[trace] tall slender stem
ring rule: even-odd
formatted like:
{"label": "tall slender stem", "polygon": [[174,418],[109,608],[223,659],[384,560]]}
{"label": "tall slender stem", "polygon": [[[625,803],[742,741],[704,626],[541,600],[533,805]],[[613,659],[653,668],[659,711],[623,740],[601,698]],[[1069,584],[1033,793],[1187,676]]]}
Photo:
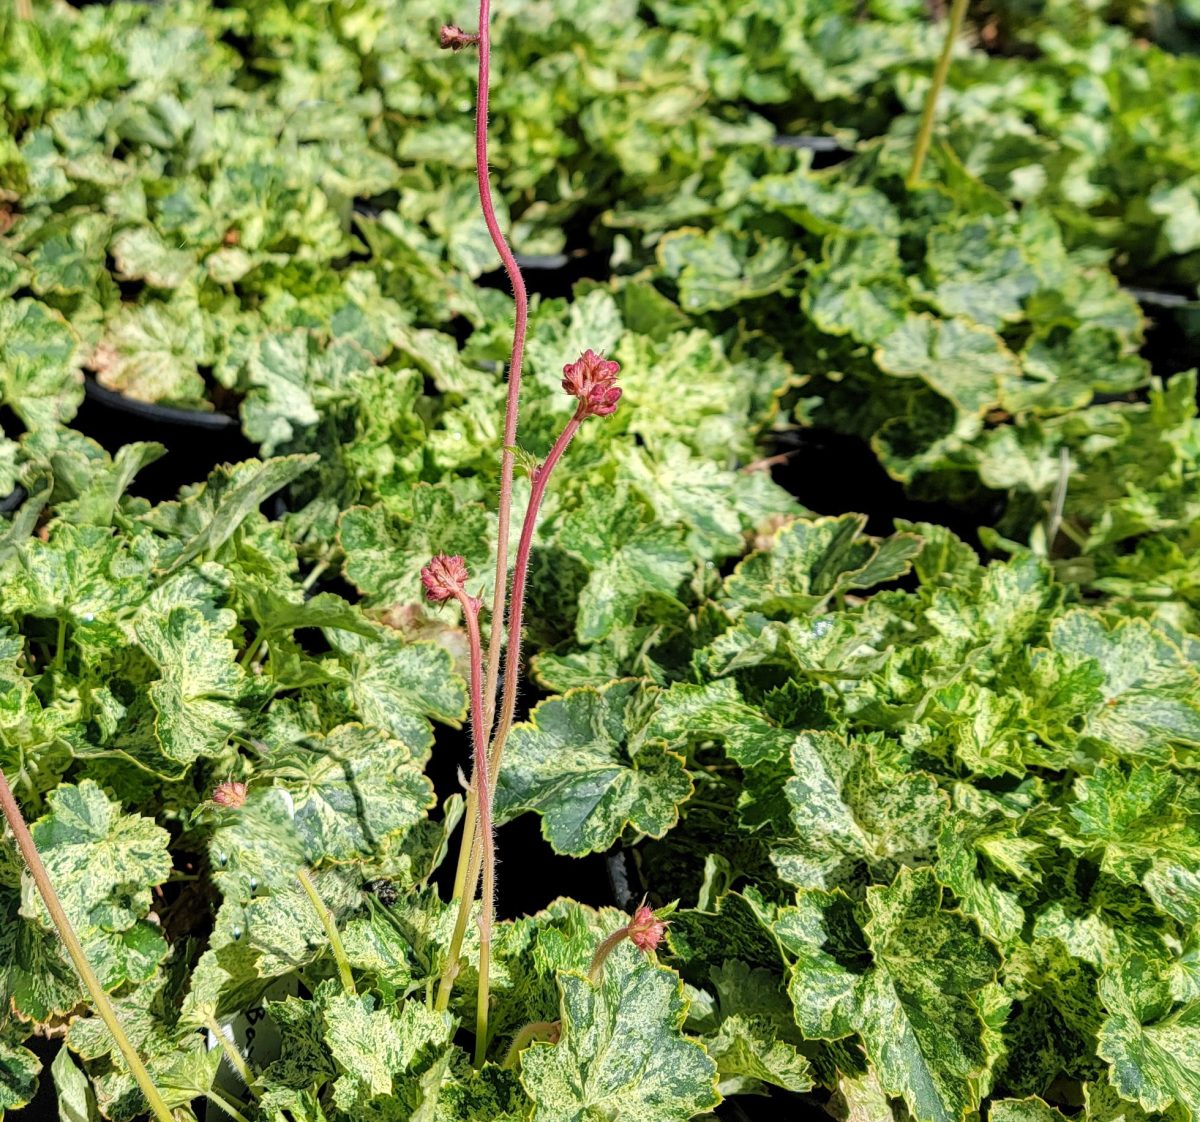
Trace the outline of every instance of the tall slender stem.
{"label": "tall slender stem", "polygon": [[[487,659],[483,725],[489,736],[494,721],[508,583],[508,559],[511,530],[512,496],[519,411],[519,401],[528,314],[528,298],[524,278],[497,220],[488,169],[488,115],[490,84],[490,0],[480,0],[477,44],[479,63],[476,108],[476,174],[481,207],[487,229],[512,286],[516,305],[501,453],[501,479],[498,509],[497,555]],[[474,781],[468,791],[463,833],[452,898],[461,900],[474,894],[474,886],[478,882],[479,856],[475,840],[475,826],[478,815],[478,797]],[[450,997],[445,976],[438,995],[438,1009],[445,1009]],[[461,946],[466,921],[460,912],[461,931],[457,926],[453,946]],[[467,885],[472,863],[476,872]]]}
{"label": "tall slender stem", "polygon": [[520,669],[524,598],[531,548],[541,505],[550,476],[578,430],[587,413],[582,404],[572,416],[535,475],[517,549],[508,615],[508,636],[505,656],[503,692],[499,720],[494,732],[490,754],[490,772],[493,786],[496,780],[507,736],[513,722]]}
{"label": "tall slender stem", "polygon": [[[523,602],[530,553],[538,516],[551,473],[575,435],[584,417],[583,409],[577,409],[537,471],[524,517],[517,553],[509,615],[509,635],[505,663],[504,702],[500,724],[490,749],[488,776],[490,789],[494,791],[505,740],[513,719],[520,655],[520,635],[523,617]],[[447,1009],[456,974],[471,905],[484,861],[480,845],[475,844],[478,813],[472,816],[472,798],[478,804],[476,775],[472,778],[454,891],[459,907],[434,1008],[440,1011]]]}
{"label": "tall slender stem", "polygon": [[348,958],[341,940],[333,914],[321,897],[307,870],[302,868],[297,873],[298,879],[309,898],[317,914],[324,929],[334,956],[343,990],[347,995],[354,996],[356,991]]}
{"label": "tall slender stem", "polygon": [[14,836],[16,843],[54,925],[74,965],[90,996],[97,1013],[106,1027],[158,1122],[174,1122],[171,1112],[125,1032],[108,997],[91,966],[50,880],[35,844],[4,774],[0,770],[0,806]]}
{"label": "tall slender stem", "polygon": [[[488,763],[488,742],[482,695],[484,674],[478,617],[480,602],[460,590],[456,597],[462,606],[467,629],[470,655],[470,688],[474,760],[473,785],[477,792],[477,831],[483,878],[481,898],[479,976],[477,990],[475,1065],[481,1067],[485,1059],[488,1035],[490,979],[490,954],[495,894],[495,860],[492,815],[492,788]],[[471,892],[460,897],[460,914],[469,913],[474,887],[472,880]]]}
{"label": "tall slender stem", "polygon": [[488,122],[490,71],[490,0],[480,0],[478,32],[478,83],[476,105],[476,173],[481,207],[487,228],[513,288],[515,304],[515,317],[501,455],[501,480],[498,513],[497,558],[488,651],[484,717],[486,729],[490,732],[493,719],[501,653],[501,637],[505,615],[512,496],[521,381],[528,313],[528,299],[524,278],[497,220],[490,182],[488,160]]}
{"label": "tall slender stem", "polygon": [[912,189],[919,182],[924,162],[930,146],[938,99],[947,79],[954,46],[960,33],[967,6],[967,0],[953,0],[944,43],[936,63],[929,89],[926,96],[909,172],[906,178],[906,185]]}
{"label": "tall slender stem", "polygon": [[60,617],[57,626],[56,648],[54,660],[54,667],[58,670],[62,670],[64,666],[65,656],[65,649],[67,629],[67,621],[65,617]]}

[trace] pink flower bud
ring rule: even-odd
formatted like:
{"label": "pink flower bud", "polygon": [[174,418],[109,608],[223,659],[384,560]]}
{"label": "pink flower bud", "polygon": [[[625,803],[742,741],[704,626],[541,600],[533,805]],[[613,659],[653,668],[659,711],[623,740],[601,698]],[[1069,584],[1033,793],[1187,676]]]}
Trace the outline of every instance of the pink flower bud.
{"label": "pink flower bud", "polygon": [[665,933],[667,923],[658,919],[652,909],[643,904],[639,906],[627,928],[628,939],[644,953],[657,949]]}
{"label": "pink flower bud", "polygon": [[421,570],[421,580],[426,592],[427,599],[436,603],[444,602],[456,596],[463,591],[469,575],[463,556],[438,554]]}
{"label": "pink flower bud", "polygon": [[239,809],[245,804],[247,796],[247,785],[242,781],[227,780],[216,787],[213,792],[212,801],[220,806],[232,809]]}
{"label": "pink flower bud", "polygon": [[620,367],[616,361],[608,360],[588,348],[576,362],[566,364],[563,368],[562,386],[565,392],[577,398],[583,407],[585,416],[608,416],[616,410],[623,391],[615,383]]}
{"label": "pink flower bud", "polygon": [[444,25],[440,28],[439,39],[442,48],[457,51],[467,46],[478,43],[479,39],[478,34],[468,34],[456,25]]}

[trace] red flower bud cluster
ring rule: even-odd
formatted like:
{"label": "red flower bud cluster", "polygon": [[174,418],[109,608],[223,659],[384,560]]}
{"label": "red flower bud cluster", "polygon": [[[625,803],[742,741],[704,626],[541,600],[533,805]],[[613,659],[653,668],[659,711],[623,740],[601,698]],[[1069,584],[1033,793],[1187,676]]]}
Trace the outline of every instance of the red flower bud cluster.
{"label": "red flower bud cluster", "polygon": [[585,416],[607,416],[615,412],[623,391],[615,384],[620,367],[617,362],[609,360],[589,349],[575,362],[566,364],[563,368],[562,386],[565,392],[577,398],[581,403]]}
{"label": "red flower bud cluster", "polygon": [[247,785],[243,782],[230,779],[218,785],[213,791],[212,800],[217,805],[231,809],[239,809],[245,804],[247,797]]}
{"label": "red flower bud cluster", "polygon": [[455,597],[464,591],[469,574],[464,558],[459,555],[451,555],[437,554],[421,570],[421,580],[426,592],[427,599],[432,602],[441,603]]}
{"label": "red flower bud cluster", "polygon": [[652,909],[644,904],[639,906],[627,928],[628,939],[643,952],[649,952],[657,949],[666,931],[666,922],[658,919]]}

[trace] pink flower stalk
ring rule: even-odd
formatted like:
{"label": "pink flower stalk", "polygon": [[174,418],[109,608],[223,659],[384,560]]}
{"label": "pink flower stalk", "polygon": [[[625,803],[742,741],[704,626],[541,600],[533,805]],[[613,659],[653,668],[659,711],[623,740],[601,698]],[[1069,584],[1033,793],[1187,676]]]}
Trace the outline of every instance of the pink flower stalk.
{"label": "pink flower stalk", "polygon": [[562,388],[566,393],[578,399],[583,416],[608,416],[615,412],[623,391],[615,385],[620,366],[617,362],[606,359],[589,348],[577,361],[563,366]]}
{"label": "pink flower stalk", "polygon": [[629,923],[617,929],[604,939],[596,950],[589,968],[588,976],[593,985],[599,985],[602,979],[605,962],[612,951],[619,943],[627,939],[645,954],[657,950],[666,931],[667,923],[644,903],[638,907]]}
{"label": "pink flower stalk", "polygon": [[218,785],[214,790],[212,796],[212,802],[220,806],[232,809],[239,809],[245,804],[247,797],[247,785],[243,782],[230,779]]}
{"label": "pink flower stalk", "polygon": [[440,27],[439,40],[442,48],[457,51],[471,45],[478,44],[480,40],[479,34],[469,34],[456,25],[448,24]]}
{"label": "pink flower stalk", "polygon": [[[465,587],[470,574],[462,556],[438,554],[421,569],[421,579],[429,600],[440,603],[455,597],[462,607],[470,655],[470,674],[469,689],[473,758],[473,785],[477,795],[474,806],[476,834],[480,844],[482,871],[482,909],[480,917],[480,992],[486,994],[486,977],[489,963],[495,893],[495,857],[492,815],[492,790],[488,754],[488,732],[483,703],[484,669],[479,620],[481,601],[467,593]],[[486,1044],[486,1015],[481,1015],[477,1060],[482,1064],[482,1051]]]}
{"label": "pink flower stalk", "polygon": [[465,560],[461,555],[437,554],[422,569],[420,575],[428,600],[435,603],[442,603],[458,596],[465,591],[465,583],[469,576]]}

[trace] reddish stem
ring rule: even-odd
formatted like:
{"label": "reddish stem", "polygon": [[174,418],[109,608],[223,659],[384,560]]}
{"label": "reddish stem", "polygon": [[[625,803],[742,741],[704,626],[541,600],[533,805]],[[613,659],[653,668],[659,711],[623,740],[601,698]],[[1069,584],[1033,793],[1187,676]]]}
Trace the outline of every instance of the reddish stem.
{"label": "reddish stem", "polygon": [[476,170],[481,209],[489,233],[513,288],[515,303],[515,318],[503,436],[495,587],[492,607],[485,695],[485,723],[489,733],[494,716],[508,578],[508,556],[520,389],[528,313],[528,297],[523,276],[497,220],[489,177],[487,136],[490,74],[490,0],[480,0],[478,42],[479,59],[476,122]]}
{"label": "reddish stem", "polygon": [[[482,694],[483,676],[483,660],[478,617],[481,605],[478,600],[459,589],[456,596],[462,607],[467,630],[470,655],[470,697],[474,759],[473,778],[477,792],[477,836],[481,853],[483,880],[481,897],[479,978],[477,992],[475,1065],[481,1066],[485,1058],[488,1035],[490,951],[495,894],[495,859],[492,817],[492,784],[490,776]],[[474,878],[470,895],[474,896]]]}
{"label": "reddish stem", "polygon": [[494,865],[492,813],[492,797],[482,694],[483,674],[482,648],[479,624],[480,602],[461,590],[456,596],[462,606],[468,637],[470,656],[470,705],[471,709],[474,779],[478,787],[477,834],[483,848],[484,910],[481,919],[481,938],[490,942],[492,902],[494,891]]}
{"label": "reddish stem", "polygon": [[530,554],[538,516],[550,476],[587,415],[586,404],[581,403],[553,445],[545,460],[535,472],[529,501],[525,514],[517,550],[508,615],[508,639],[505,659],[502,707],[491,750],[490,775],[493,785],[496,780],[507,735],[513,722],[520,667],[524,599]]}

